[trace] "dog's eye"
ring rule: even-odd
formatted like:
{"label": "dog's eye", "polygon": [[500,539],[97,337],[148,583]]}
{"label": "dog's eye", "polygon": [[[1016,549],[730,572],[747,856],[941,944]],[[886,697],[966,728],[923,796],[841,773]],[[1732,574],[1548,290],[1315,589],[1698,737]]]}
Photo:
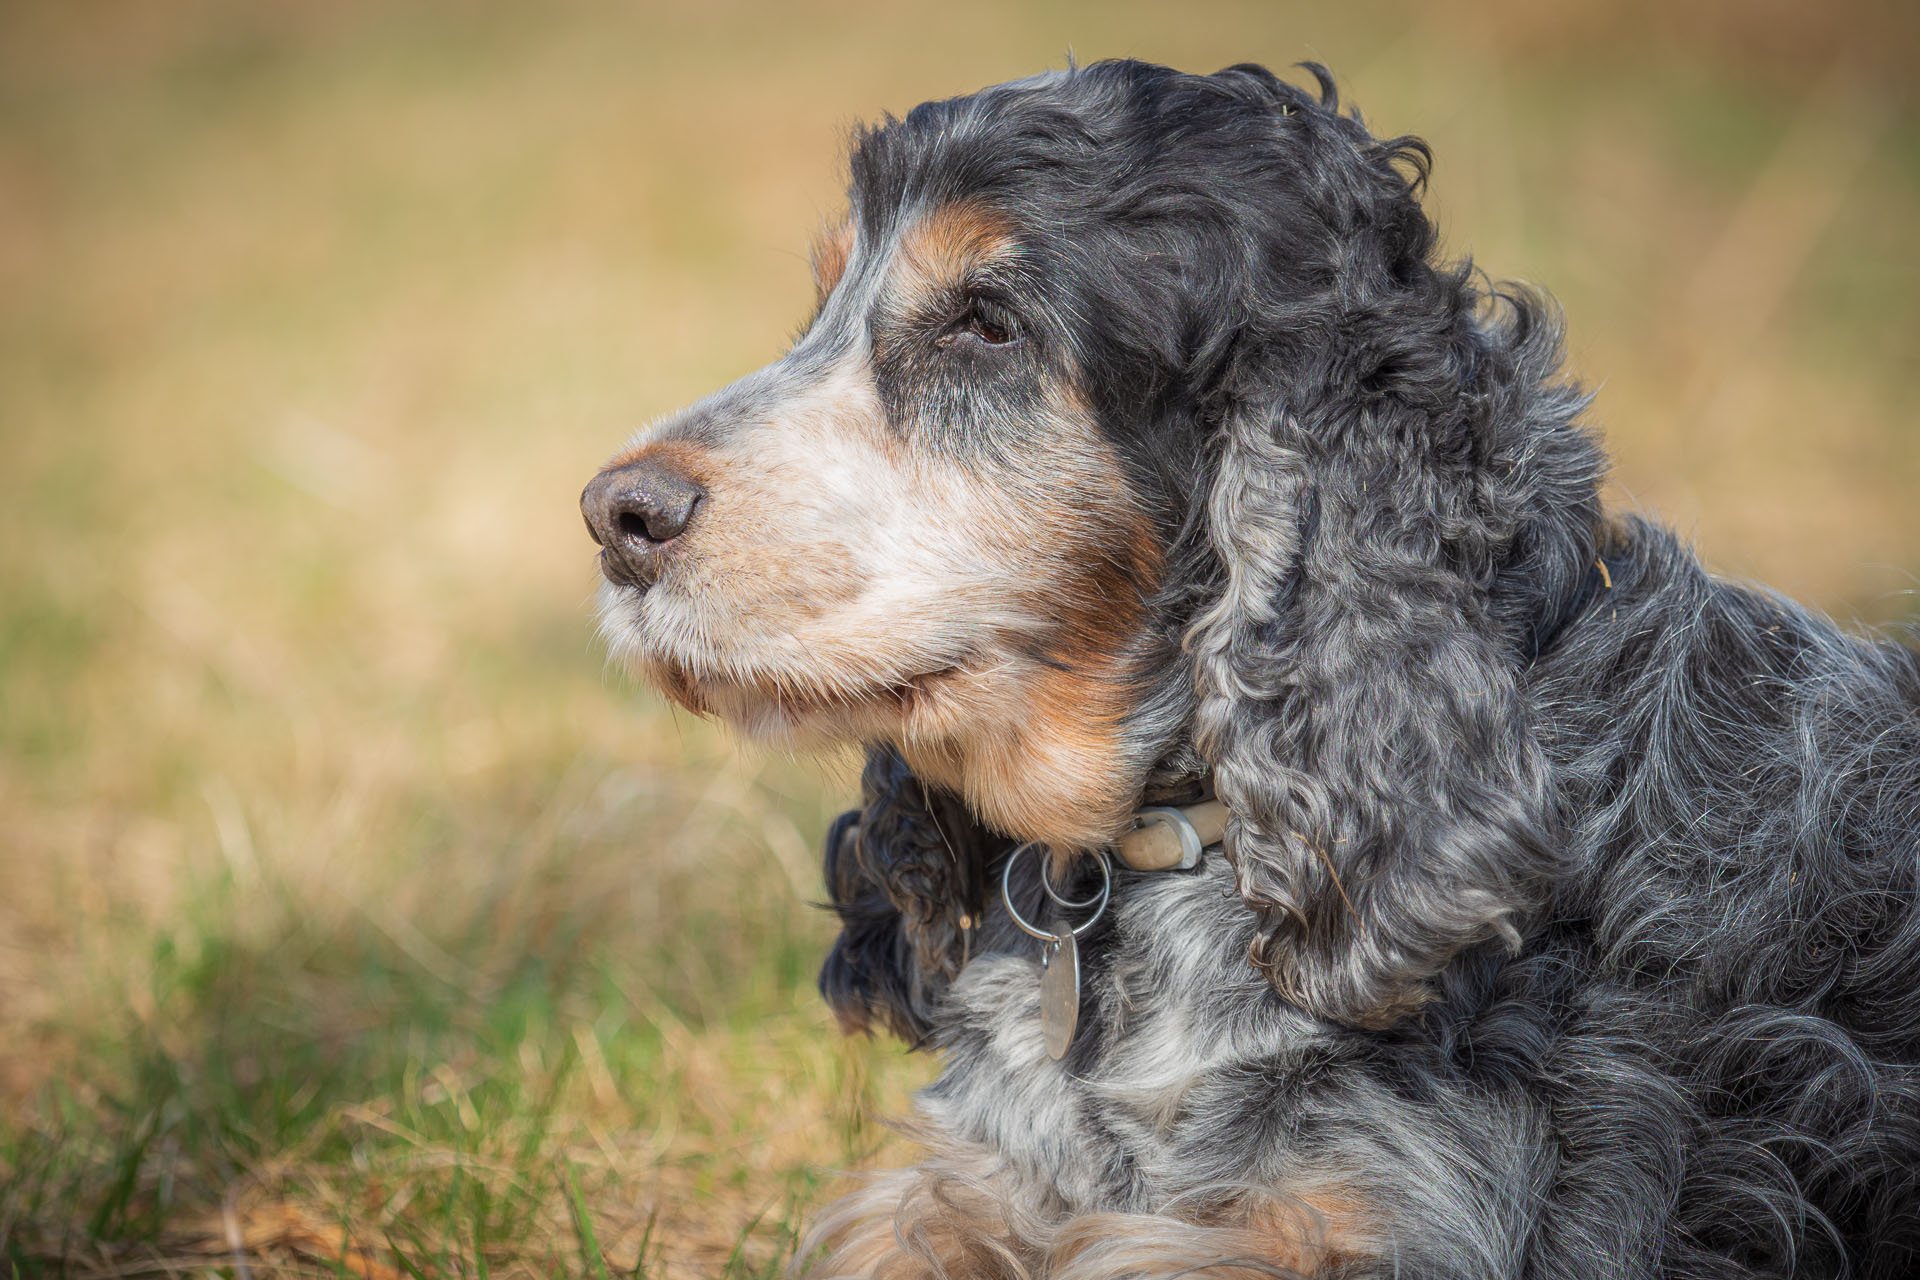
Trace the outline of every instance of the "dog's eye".
{"label": "dog's eye", "polygon": [[958,328],[990,346],[1004,346],[1014,341],[1017,335],[1010,317],[1000,308],[983,300],[976,299],[972,301]]}

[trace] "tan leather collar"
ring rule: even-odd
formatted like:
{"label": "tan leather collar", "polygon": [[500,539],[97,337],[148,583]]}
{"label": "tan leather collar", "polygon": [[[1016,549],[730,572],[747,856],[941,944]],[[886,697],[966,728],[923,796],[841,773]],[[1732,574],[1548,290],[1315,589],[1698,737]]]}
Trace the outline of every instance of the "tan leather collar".
{"label": "tan leather collar", "polygon": [[1146,807],[1134,814],[1132,827],[1115,840],[1113,848],[1121,862],[1135,871],[1187,869],[1197,864],[1200,852],[1223,839],[1228,813],[1226,806],[1216,799],[1182,807]]}

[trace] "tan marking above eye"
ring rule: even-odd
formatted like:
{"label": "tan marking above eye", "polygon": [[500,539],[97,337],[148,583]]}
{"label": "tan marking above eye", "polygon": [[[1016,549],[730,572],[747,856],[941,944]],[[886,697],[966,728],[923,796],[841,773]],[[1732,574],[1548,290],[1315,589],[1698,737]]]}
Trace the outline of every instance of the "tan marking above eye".
{"label": "tan marking above eye", "polygon": [[816,289],[816,304],[823,304],[843,275],[851,254],[855,235],[853,223],[848,219],[825,231],[817,237],[812,247],[811,260]]}
{"label": "tan marking above eye", "polygon": [[927,292],[965,282],[968,274],[989,259],[1007,254],[1018,245],[1004,216],[973,202],[962,201],[938,207],[911,227],[901,239],[903,285],[910,291]]}

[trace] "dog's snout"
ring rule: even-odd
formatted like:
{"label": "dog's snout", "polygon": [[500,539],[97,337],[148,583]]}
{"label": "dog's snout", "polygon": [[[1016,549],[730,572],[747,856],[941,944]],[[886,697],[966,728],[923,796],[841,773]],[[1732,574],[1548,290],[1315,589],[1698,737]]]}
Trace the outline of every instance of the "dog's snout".
{"label": "dog's snout", "polygon": [[599,473],[582,493],[581,506],[591,536],[604,550],[604,561],[609,576],[621,581],[643,584],[653,577],[652,562],[661,548],[685,532],[707,490],[665,460],[645,459]]}

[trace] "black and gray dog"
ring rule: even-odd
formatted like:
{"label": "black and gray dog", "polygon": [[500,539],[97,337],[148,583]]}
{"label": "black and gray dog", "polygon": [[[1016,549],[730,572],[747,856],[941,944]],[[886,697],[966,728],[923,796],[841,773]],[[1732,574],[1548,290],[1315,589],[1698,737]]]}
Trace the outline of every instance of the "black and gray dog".
{"label": "black and gray dog", "polygon": [[[1112,61],[925,105],[856,139],[848,219],[817,248],[818,312],[787,355],[647,432],[589,485],[582,502],[605,570],[604,627],[613,645],[682,704],[783,744],[865,743],[865,804],[829,835],[826,884],[844,928],[820,984],[848,1028],[884,1027],[944,1054],[947,1070],[917,1104],[926,1163],[872,1179],[821,1217],[802,1265],[809,1275],[954,1278],[1338,1275],[1608,1277],[1920,1275],[1920,671],[1911,650],[1854,636],[1780,597],[1713,579],[1665,529],[1601,511],[1602,453],[1577,422],[1586,397],[1562,375],[1558,319],[1545,299],[1442,262],[1418,200],[1429,156],[1417,139],[1374,139],[1317,67],[1311,93],[1248,65],[1205,76]],[[1226,806],[1224,840],[1177,870],[1135,870],[1108,857],[1150,805],[1181,835],[1210,798]]]}

